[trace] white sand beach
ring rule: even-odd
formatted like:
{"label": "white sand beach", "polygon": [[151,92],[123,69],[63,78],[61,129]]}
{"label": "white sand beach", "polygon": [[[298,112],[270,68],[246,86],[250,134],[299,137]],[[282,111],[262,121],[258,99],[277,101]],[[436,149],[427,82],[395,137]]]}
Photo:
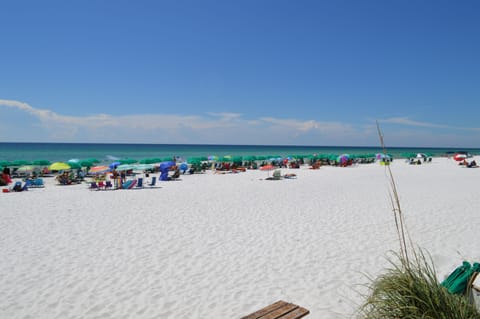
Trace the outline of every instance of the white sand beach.
{"label": "white sand beach", "polygon": [[[19,319],[116,318],[239,318],[278,300],[293,302],[310,310],[309,319],[326,318],[352,318],[362,301],[363,284],[368,282],[366,276],[377,276],[388,264],[386,257],[398,247],[385,167],[378,164],[367,164],[344,168],[324,166],[319,169],[282,169],[282,173],[296,173],[297,179],[266,181],[268,172],[256,170],[235,174],[204,174],[182,175],[180,181],[160,182],[156,189],[90,191],[87,184],[57,186],[53,178],[45,179],[46,187],[17,193],[0,193],[1,216],[0,223],[0,318]],[[480,261],[480,252],[476,235],[480,227],[480,169],[461,168],[452,159],[434,158],[431,164],[409,165],[402,160],[395,160],[391,166],[397,185],[409,232],[414,242],[431,254],[441,279],[464,261]]]}

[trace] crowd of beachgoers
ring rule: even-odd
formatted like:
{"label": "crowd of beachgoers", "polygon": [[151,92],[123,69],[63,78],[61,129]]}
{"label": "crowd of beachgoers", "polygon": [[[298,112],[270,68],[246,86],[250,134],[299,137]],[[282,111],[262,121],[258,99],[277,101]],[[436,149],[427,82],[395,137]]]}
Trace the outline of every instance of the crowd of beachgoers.
{"label": "crowd of beachgoers", "polygon": [[[54,177],[59,185],[70,185],[88,182],[92,189],[130,189],[134,187],[155,186],[156,182],[180,179],[180,175],[200,173],[210,171],[221,174],[245,172],[247,170],[272,170],[284,168],[295,169],[302,167],[307,167],[311,169],[318,169],[322,166],[348,167],[353,165],[379,163],[386,166],[394,159],[391,155],[384,153],[378,154],[366,154],[350,155],[346,154],[302,155],[294,157],[264,156],[255,156],[237,157],[227,156],[222,157],[212,156],[201,158],[192,158],[186,161],[179,157],[174,156],[170,159],[151,158],[142,160],[125,159],[102,164],[96,159],[88,159],[84,160],[74,159],[64,162],[51,162],[44,160],[30,162],[26,161],[0,161],[3,166],[0,176],[0,186],[11,186],[3,189],[4,192],[25,190],[29,188],[44,187],[42,178]],[[418,165],[431,163],[433,158],[432,154],[415,153],[405,155],[405,161],[412,165]],[[444,154],[466,167],[477,167],[475,160],[467,161],[473,156],[465,151],[452,154]],[[285,176],[279,176],[278,171],[273,174],[273,178],[286,177],[296,177],[292,172]],[[17,180],[14,184],[12,178],[21,179],[23,184]]]}

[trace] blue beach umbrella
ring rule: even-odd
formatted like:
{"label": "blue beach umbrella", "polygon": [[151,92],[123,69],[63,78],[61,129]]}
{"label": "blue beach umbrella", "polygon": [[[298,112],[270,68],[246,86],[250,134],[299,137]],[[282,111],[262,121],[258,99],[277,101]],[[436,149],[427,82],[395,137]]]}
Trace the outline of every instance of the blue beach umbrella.
{"label": "blue beach umbrella", "polygon": [[121,163],[117,161],[118,162],[114,162],[109,165],[110,168],[113,169],[114,169],[121,165]]}

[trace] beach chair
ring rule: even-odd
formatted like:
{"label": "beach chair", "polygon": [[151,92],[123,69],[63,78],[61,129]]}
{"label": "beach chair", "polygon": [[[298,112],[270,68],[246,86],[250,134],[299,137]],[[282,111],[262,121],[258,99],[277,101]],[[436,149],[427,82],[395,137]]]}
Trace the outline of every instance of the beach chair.
{"label": "beach chair", "polygon": [[113,189],[113,186],[111,181],[106,181],[105,185],[105,189]]}
{"label": "beach chair", "polygon": [[105,189],[105,183],[103,181],[99,181],[98,184],[98,189],[100,190],[101,189]]}
{"label": "beach chair", "polygon": [[143,177],[142,179],[141,177],[137,179],[137,182],[135,187],[138,188],[143,188]]}
{"label": "beach chair", "polygon": [[151,182],[147,185],[150,187],[154,187],[156,184],[157,179],[156,176],[153,176]]}
{"label": "beach chair", "polygon": [[273,173],[272,177],[268,177],[267,180],[281,180],[282,178],[281,170],[275,170]]}
{"label": "beach chair", "polygon": [[134,188],[137,183],[137,180],[130,180],[126,181],[126,182],[122,184],[122,189],[130,189]]}
{"label": "beach chair", "polygon": [[40,188],[45,187],[44,182],[42,178],[37,178],[33,180],[33,187]]}
{"label": "beach chair", "polygon": [[22,183],[20,181],[16,181],[14,185],[9,191],[16,192],[28,191],[28,185],[27,181],[22,187]]}
{"label": "beach chair", "polygon": [[96,182],[91,182],[90,186],[89,187],[90,190],[98,190],[98,186]]}
{"label": "beach chair", "polygon": [[304,317],[310,313],[310,311],[304,308],[294,304],[283,301],[278,301],[274,303],[255,312],[241,318],[242,319],[299,319]]}

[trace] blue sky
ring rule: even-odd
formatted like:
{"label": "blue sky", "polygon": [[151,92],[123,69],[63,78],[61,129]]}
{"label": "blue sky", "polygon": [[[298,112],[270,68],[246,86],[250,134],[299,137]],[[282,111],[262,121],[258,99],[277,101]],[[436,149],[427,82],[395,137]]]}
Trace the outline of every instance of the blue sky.
{"label": "blue sky", "polygon": [[176,1],[151,0],[121,1],[24,1],[1,1],[0,40],[0,117],[0,142],[105,142],[138,143],[247,144],[373,146],[379,144],[374,121],[380,122],[388,146],[480,147],[480,40],[480,1],[407,0],[349,1],[218,0]]}

